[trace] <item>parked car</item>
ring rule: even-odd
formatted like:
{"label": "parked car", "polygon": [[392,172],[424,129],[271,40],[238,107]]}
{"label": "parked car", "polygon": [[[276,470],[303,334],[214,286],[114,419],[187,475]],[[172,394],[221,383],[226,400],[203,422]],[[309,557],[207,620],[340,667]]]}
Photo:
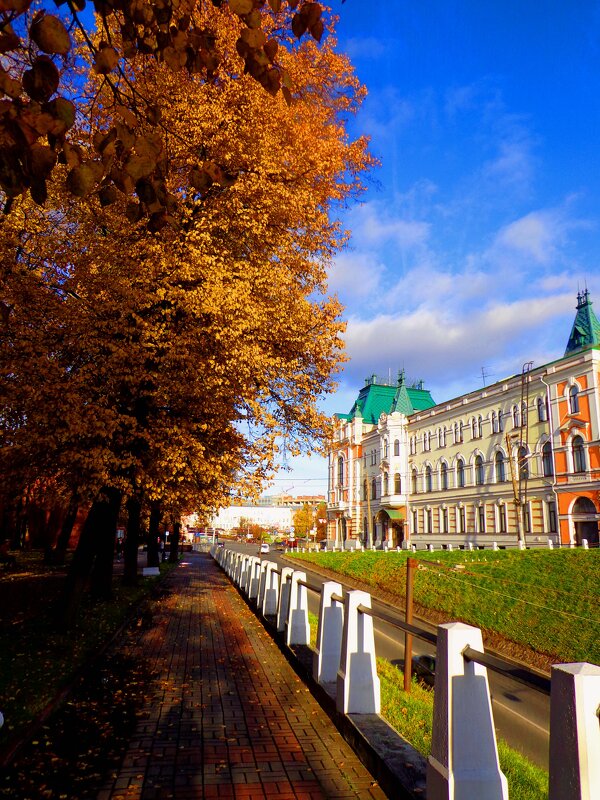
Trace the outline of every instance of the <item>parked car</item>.
{"label": "parked car", "polygon": [[268,543],[264,542],[260,544],[259,553],[261,554],[270,553],[270,547]]}
{"label": "parked car", "polygon": [[435,682],[435,678],[436,660],[435,656],[427,655],[420,655],[412,657],[412,672],[419,680],[429,686],[433,687]]}

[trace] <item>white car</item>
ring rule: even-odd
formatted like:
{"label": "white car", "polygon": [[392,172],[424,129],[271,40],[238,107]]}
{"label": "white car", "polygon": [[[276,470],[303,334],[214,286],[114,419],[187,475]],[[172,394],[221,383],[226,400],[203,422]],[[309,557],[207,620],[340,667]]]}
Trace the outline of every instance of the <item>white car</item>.
{"label": "white car", "polygon": [[259,551],[260,554],[269,553],[270,551],[270,547],[268,543],[264,542],[265,543],[261,543]]}

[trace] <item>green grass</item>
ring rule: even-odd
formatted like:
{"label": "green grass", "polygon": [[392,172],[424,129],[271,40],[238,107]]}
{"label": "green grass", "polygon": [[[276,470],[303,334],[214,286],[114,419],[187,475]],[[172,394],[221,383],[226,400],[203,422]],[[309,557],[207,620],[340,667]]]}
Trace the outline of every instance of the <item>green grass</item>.
{"label": "green grass", "polygon": [[[146,578],[136,587],[123,587],[120,576],[113,579],[113,601],[93,604],[88,598],[83,601],[73,628],[65,633],[58,632],[54,623],[53,610],[61,589],[60,570],[43,566],[40,553],[19,554],[17,570],[3,575],[0,586],[5,604],[2,615],[2,647],[0,651],[0,708],[5,718],[5,724],[0,730],[0,747],[14,737],[18,737],[57,694],[68,685],[79,668],[89,660],[108,641],[148,594],[160,578]],[[11,614],[6,604],[12,594],[15,606]],[[173,567],[169,563],[161,564],[161,573]]]}
{"label": "green grass", "polygon": [[[445,551],[418,554],[419,568],[415,575],[414,597],[417,606],[446,614],[448,621],[460,620],[497,634],[546,656],[555,663],[586,661],[600,664],[600,622],[596,612],[600,599],[600,550],[558,549],[519,551]],[[400,607],[404,604],[407,557],[416,557],[413,553],[372,551],[363,553],[341,553],[299,554],[295,557],[366,583],[375,592],[381,590],[396,598]]]}
{"label": "green grass", "polygon": [[[377,668],[381,689],[381,714],[395,729],[406,740],[420,753],[426,757],[430,754],[433,716],[433,691],[413,678],[411,693],[404,692],[403,673],[394,665],[382,658],[377,658]],[[548,773],[535,765],[522,755],[510,747],[502,740],[498,740],[498,750],[501,769],[507,777],[510,800],[548,800]],[[316,644],[317,616],[309,614],[311,634],[311,648],[315,648]]]}

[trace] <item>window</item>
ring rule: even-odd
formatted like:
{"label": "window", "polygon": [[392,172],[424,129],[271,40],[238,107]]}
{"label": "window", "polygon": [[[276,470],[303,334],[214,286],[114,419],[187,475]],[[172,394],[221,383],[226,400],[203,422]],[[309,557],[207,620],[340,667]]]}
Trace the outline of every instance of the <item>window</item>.
{"label": "window", "polygon": [[441,533],[449,533],[448,516],[448,510],[445,506],[441,511]]}
{"label": "window", "polygon": [[475,481],[476,485],[484,485],[484,464],[482,456],[478,455],[475,459]]}
{"label": "window", "polygon": [[343,487],[344,483],[344,461],[343,457],[338,457],[338,485]]}
{"label": "window", "polygon": [[553,500],[547,503],[548,517],[548,532],[556,533],[558,529],[557,526],[557,519],[556,504]]}
{"label": "window", "polygon": [[512,409],[513,428],[518,428],[521,424],[519,407],[515,404]]}
{"label": "window", "polygon": [[495,456],[495,472],[496,482],[499,483],[504,482],[506,479],[505,461],[504,456],[502,452],[498,451]]}
{"label": "window", "polygon": [[501,409],[499,409],[498,414],[498,431],[501,432],[503,431],[503,414]]}
{"label": "window", "polygon": [[364,479],[363,486],[363,499],[366,501],[368,498],[368,486],[367,479]]}
{"label": "window", "polygon": [[464,461],[459,458],[457,462],[456,468],[457,480],[457,487],[465,487],[465,478]]}
{"label": "window", "polygon": [[432,468],[428,464],[425,471],[425,492],[432,492]]}
{"label": "window", "polygon": [[481,533],[485,533],[486,527],[486,522],[485,505],[480,505],[478,508],[478,531]]}
{"label": "window", "polygon": [[442,462],[440,469],[440,487],[443,491],[448,489],[448,468],[446,463]]}
{"label": "window", "polygon": [[433,531],[433,526],[432,511],[429,507],[426,511],[425,517],[426,527],[426,532],[428,533],[432,533]]}
{"label": "window", "polygon": [[466,513],[465,508],[466,507],[462,506],[458,508],[458,533],[465,533],[466,529]]}
{"label": "window", "polygon": [[552,477],[554,474],[553,464],[552,451],[551,443],[548,441],[543,445],[542,450],[542,469],[544,477]]}
{"label": "window", "polygon": [[442,447],[446,447],[447,441],[447,432],[445,426],[444,427],[439,429],[438,435],[439,439],[439,446]]}
{"label": "window", "polygon": [[473,417],[471,422],[472,432],[472,438],[474,439],[482,437],[482,430],[483,420],[481,415],[477,417]]}
{"label": "window", "polygon": [[423,434],[423,451],[426,452],[430,451],[431,447],[431,433],[428,431]]}
{"label": "window", "polygon": [[388,441],[386,438],[384,441],[384,456],[382,457],[387,458],[388,456]]}
{"label": "window", "polygon": [[394,442],[393,451],[394,452],[394,456],[399,456],[400,454],[400,443],[398,439],[397,438]]}
{"label": "window", "polygon": [[497,510],[498,516],[498,532],[502,533],[506,533],[507,529],[506,505],[500,505]]}
{"label": "window", "polygon": [[454,426],[454,443],[457,444],[462,442],[463,440],[462,426],[462,422],[457,422]]}
{"label": "window", "polygon": [[394,476],[394,493],[397,494],[401,494],[401,478],[400,473],[395,473]]}
{"label": "window", "polygon": [[376,480],[374,477],[371,482],[371,499],[374,500],[377,498],[377,485]]}
{"label": "window", "polygon": [[521,426],[526,428],[527,424],[527,416],[528,412],[526,403],[524,401],[521,405]]}
{"label": "window", "polygon": [[569,390],[569,414],[575,414],[579,413],[580,409],[579,404],[579,390],[576,385],[572,385]]}
{"label": "window", "polygon": [[518,448],[518,458],[519,480],[527,480],[529,477],[529,469],[527,448],[523,445]]}
{"label": "window", "polygon": [[572,441],[573,472],[578,473],[585,472],[586,466],[584,446],[584,442],[581,436],[575,436]]}
{"label": "window", "polygon": [[383,495],[388,495],[389,482],[389,478],[387,473],[383,473]]}
{"label": "window", "polygon": [[525,533],[531,533],[531,521],[530,508],[529,503],[525,504],[522,509],[523,519],[523,525]]}
{"label": "window", "polygon": [[412,472],[411,477],[411,489],[413,494],[416,494],[418,491],[417,485],[418,481],[418,474],[416,469],[415,468]]}
{"label": "window", "polygon": [[498,421],[498,417],[496,412],[492,410],[491,417],[491,421],[492,433],[497,433],[499,432]]}
{"label": "window", "polygon": [[418,512],[415,508],[412,513],[412,525],[413,533],[417,533],[418,531]]}
{"label": "window", "polygon": [[472,439],[478,438],[477,420],[474,416],[471,421],[472,435]]}
{"label": "window", "polygon": [[537,401],[538,422],[544,422],[548,420],[548,413],[547,402],[546,398],[539,397]]}

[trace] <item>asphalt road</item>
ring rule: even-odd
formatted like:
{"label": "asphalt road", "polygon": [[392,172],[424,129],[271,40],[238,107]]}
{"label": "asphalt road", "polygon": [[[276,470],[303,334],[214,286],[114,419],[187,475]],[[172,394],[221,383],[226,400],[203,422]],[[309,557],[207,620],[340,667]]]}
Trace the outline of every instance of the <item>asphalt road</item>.
{"label": "asphalt road", "polygon": [[[491,692],[496,734],[541,767],[548,769],[549,741],[550,697],[504,676],[488,670],[488,678]],[[376,652],[378,656],[402,665],[404,657],[404,632],[374,616]],[[404,613],[372,598],[373,609],[382,611],[388,616],[404,620]],[[434,654],[434,647],[413,637],[413,654]],[[227,542],[227,547],[258,556],[258,546]],[[283,553],[272,549],[269,554],[260,556],[283,565],[290,564]],[[303,564],[302,569],[307,573],[307,583],[318,585],[323,582],[323,577]],[[308,594],[309,611],[318,615],[319,596],[310,590]],[[434,631],[433,626],[415,618],[414,623]],[[340,580],[344,589],[353,588]]]}

